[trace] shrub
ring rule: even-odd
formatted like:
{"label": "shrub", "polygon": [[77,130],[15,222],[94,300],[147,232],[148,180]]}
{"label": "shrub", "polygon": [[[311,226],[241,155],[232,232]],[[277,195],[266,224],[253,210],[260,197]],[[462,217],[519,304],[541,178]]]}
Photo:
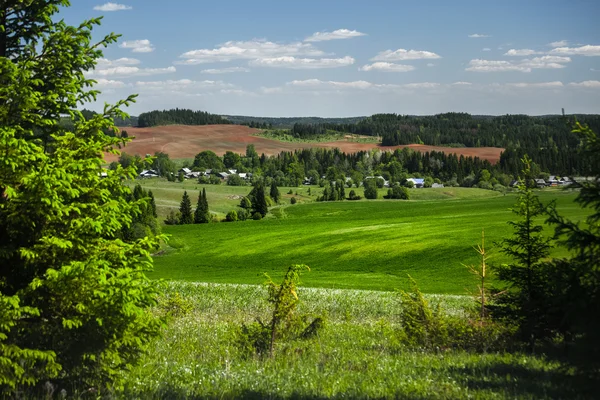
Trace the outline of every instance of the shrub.
{"label": "shrub", "polygon": [[261,220],[262,218],[262,214],[259,212],[255,212],[252,216],[253,220]]}
{"label": "shrub", "polygon": [[297,201],[295,197],[292,197],[290,200],[290,204],[294,205],[295,203],[296,205]]}
{"label": "shrub", "polygon": [[228,212],[226,216],[226,221],[229,222],[234,222],[238,220],[238,215],[236,211],[237,210],[232,210]]}
{"label": "shrub", "polygon": [[237,216],[239,221],[245,221],[248,217],[248,212],[244,209],[241,209],[237,210]]}
{"label": "shrub", "polygon": [[377,199],[378,196],[378,192],[376,183],[374,179],[369,179],[364,181],[364,197],[368,199]]}
{"label": "shrub", "polygon": [[309,315],[299,315],[295,313],[299,300],[297,293],[297,287],[302,270],[311,270],[305,265],[292,265],[288,269],[280,285],[275,284],[269,276],[265,274],[267,278],[268,295],[267,302],[272,305],[270,321],[264,322],[259,318],[253,323],[248,325],[243,324],[238,334],[238,344],[246,355],[256,354],[262,356],[268,355],[273,356],[276,342],[281,342],[299,339],[309,339],[317,335],[324,323],[323,318],[317,317],[310,321]]}

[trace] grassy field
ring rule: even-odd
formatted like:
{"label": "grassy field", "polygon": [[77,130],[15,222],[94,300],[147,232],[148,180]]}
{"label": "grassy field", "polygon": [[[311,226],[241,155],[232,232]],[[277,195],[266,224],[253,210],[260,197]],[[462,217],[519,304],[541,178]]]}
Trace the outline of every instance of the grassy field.
{"label": "grassy field", "polygon": [[[392,292],[300,288],[298,293],[300,300],[299,312],[325,316],[326,324],[315,339],[278,344],[274,358],[244,357],[236,344],[236,335],[242,323],[248,323],[259,317],[268,318],[265,287],[246,285],[203,284],[184,282],[169,282],[164,284],[161,305],[154,312],[161,315],[174,304],[185,305],[189,312],[172,318],[164,329],[162,337],[155,340],[138,365],[125,373],[126,385],[123,399],[222,399],[245,398],[260,399],[389,398],[418,399],[516,399],[595,398],[594,383],[573,376],[556,362],[543,356],[518,353],[472,353],[455,350],[426,351],[405,347],[399,339],[401,328],[398,318],[399,296]],[[427,296],[432,303],[440,302],[446,313],[462,313],[470,304],[469,297],[447,296]],[[178,293],[183,300],[172,301]]]}
{"label": "grassy field", "polygon": [[[260,221],[165,227],[164,232],[171,235],[170,246],[155,257],[155,271],[150,274],[151,278],[209,282],[258,284],[264,280],[262,273],[267,272],[277,279],[287,265],[299,263],[308,264],[313,271],[304,278],[305,285],[316,287],[390,290],[407,287],[409,274],[416,279],[424,292],[436,293],[464,294],[476,289],[476,281],[463,264],[477,264],[478,258],[472,247],[480,241],[482,228],[486,230],[487,247],[490,251],[490,264],[507,261],[492,245],[512,232],[506,222],[514,218],[509,209],[515,202],[515,196],[477,189],[452,188],[411,190],[412,201],[397,201],[385,200],[349,202],[309,203],[320,190],[312,188],[312,197],[306,196],[307,188],[295,188],[304,204],[288,205],[273,209],[271,217]],[[206,186],[210,205],[215,204],[221,199],[219,212],[225,212],[240,202],[229,197],[247,193],[249,188],[218,186]],[[562,214],[580,220],[584,214],[573,202],[574,194],[552,190],[539,192],[543,201],[557,200]],[[170,200],[176,207],[183,187],[196,185],[189,183],[184,184],[157,182],[155,193],[159,206]],[[553,255],[561,255],[560,249]]]}
{"label": "grassy field", "polygon": [[342,140],[351,142],[362,143],[381,143],[380,137],[355,135],[353,134],[334,131],[329,131],[325,134],[316,136],[310,139],[305,139],[297,138],[289,134],[289,130],[264,130],[253,135],[255,136],[290,143],[313,143],[330,142]]}

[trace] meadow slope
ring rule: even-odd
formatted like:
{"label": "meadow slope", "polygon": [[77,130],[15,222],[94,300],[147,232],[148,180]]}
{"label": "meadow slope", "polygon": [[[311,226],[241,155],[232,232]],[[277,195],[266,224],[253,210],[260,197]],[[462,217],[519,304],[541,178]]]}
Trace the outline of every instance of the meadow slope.
{"label": "meadow slope", "polygon": [[[463,264],[474,264],[479,261],[472,247],[480,241],[482,228],[486,233],[487,247],[490,252],[490,263],[506,262],[506,258],[495,248],[494,243],[511,234],[511,228],[506,222],[515,218],[510,209],[517,198],[513,195],[502,196],[495,192],[473,189],[414,189],[413,192],[434,200],[393,201],[385,200],[349,202],[307,203],[273,209],[273,217],[260,221],[253,221],[165,227],[164,231],[171,236],[170,247],[155,259],[155,270],[149,277],[192,281],[259,284],[263,281],[262,273],[266,272],[278,278],[285,267],[291,264],[302,263],[309,265],[313,271],[304,278],[305,285],[314,287],[390,290],[407,287],[409,274],[418,281],[424,292],[437,293],[464,294],[476,288],[476,281]],[[552,190],[539,192],[543,201],[557,200],[560,212],[572,218],[580,219],[586,214],[573,203],[574,194]]]}

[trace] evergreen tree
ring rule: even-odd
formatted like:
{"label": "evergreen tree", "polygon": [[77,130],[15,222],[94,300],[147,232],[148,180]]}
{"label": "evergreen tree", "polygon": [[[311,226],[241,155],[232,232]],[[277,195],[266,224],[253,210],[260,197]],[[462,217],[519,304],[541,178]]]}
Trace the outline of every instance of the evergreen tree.
{"label": "evergreen tree", "polygon": [[[0,170],[0,391],[6,398],[36,398],[41,396],[43,384],[47,382],[58,392],[63,388],[71,394],[73,387],[96,388],[96,397],[106,397],[106,389],[121,386],[121,371],[133,365],[148,341],[159,332],[160,325],[147,309],[157,303],[155,285],[150,284],[144,273],[152,267],[150,251],[158,246],[159,238],[147,238],[125,242],[119,235],[147,205],[147,199],[133,200],[132,191],[121,182],[136,175],[136,165],[105,171],[103,155],[129,140],[109,136],[103,132],[114,131],[113,117],[128,118],[119,108],[133,103],[133,96],[87,119],[76,109],[97,96],[93,81],[85,77],[102,55],[101,48],[118,40],[112,33],[94,45],[91,31],[101,20],[96,18],[71,27],[56,14],[61,6],[70,5],[66,0],[41,1],[5,1],[0,4],[0,145],[2,151]],[[59,123],[62,115],[70,115],[72,126],[67,129]]]}
{"label": "evergreen tree", "polygon": [[197,205],[194,215],[194,223],[206,223],[210,222],[210,215],[208,203],[206,195],[205,187],[199,193]]}
{"label": "evergreen tree", "polygon": [[251,197],[252,207],[253,213],[259,213],[263,218],[268,212],[268,208],[265,191],[264,185],[261,181],[257,181],[255,185],[249,196]]}
{"label": "evergreen tree", "polygon": [[154,218],[157,218],[157,212],[155,198],[152,191],[150,189],[148,192],[148,197],[150,198],[149,205],[150,210],[151,214]]}
{"label": "evergreen tree", "polygon": [[575,202],[589,211],[584,224],[570,221],[559,215],[555,207],[551,206],[548,222],[555,224],[556,237],[562,240],[571,253],[570,258],[555,260],[547,265],[548,277],[549,307],[552,311],[551,315],[555,327],[570,346],[571,362],[591,374],[600,374],[600,298],[600,137],[587,126],[577,123],[573,130],[582,142],[582,150],[578,155],[592,166],[590,174],[594,178],[575,184],[580,190]]}
{"label": "evergreen tree", "polygon": [[192,224],[194,221],[192,212],[192,208],[190,198],[185,190],[180,204],[180,210],[179,208],[180,216],[180,224]]}
{"label": "evergreen tree", "polygon": [[514,235],[501,241],[502,252],[512,258],[513,262],[507,265],[495,266],[496,273],[499,280],[505,283],[506,287],[495,290],[500,293],[497,297],[497,304],[492,307],[492,315],[499,318],[505,318],[518,325],[522,337],[533,349],[536,339],[543,337],[546,333],[547,324],[544,317],[547,310],[547,295],[543,264],[549,253],[550,246],[549,241],[543,234],[543,226],[536,224],[536,218],[545,215],[545,208],[533,192],[531,165],[531,161],[526,155],[522,161],[524,165],[523,174],[519,187],[520,195],[516,204],[512,211],[521,219],[508,222],[514,229]]}
{"label": "evergreen tree", "polygon": [[270,191],[270,196],[276,204],[279,203],[280,198],[281,196],[278,188],[275,181],[273,180],[271,184]]}

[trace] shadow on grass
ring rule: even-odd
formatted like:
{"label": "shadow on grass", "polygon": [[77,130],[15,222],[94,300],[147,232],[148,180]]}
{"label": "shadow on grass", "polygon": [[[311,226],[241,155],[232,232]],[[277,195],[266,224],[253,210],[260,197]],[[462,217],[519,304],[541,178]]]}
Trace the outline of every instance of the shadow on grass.
{"label": "shadow on grass", "polygon": [[[147,392],[125,393],[126,396],[132,396],[126,398],[145,399],[193,400],[228,399],[263,400],[263,399],[276,400],[325,400],[333,398],[368,398],[357,393],[341,394],[331,397],[297,393],[293,393],[287,396],[284,396],[263,391],[244,390],[221,393],[213,395],[191,395],[182,390],[175,388],[165,388],[158,392]],[[417,400],[427,400],[439,397],[426,397],[410,394],[396,394],[396,396],[375,398],[376,397],[367,397],[376,400],[382,400],[392,398],[396,399]]]}
{"label": "shadow on grass", "polygon": [[543,370],[525,366],[502,362],[497,362],[485,367],[478,365],[451,368],[450,372],[458,381],[463,383],[469,390],[478,391],[503,392],[511,398],[540,398],[563,399],[598,399],[599,394],[600,382],[586,377],[571,374],[564,369],[548,370]]}

